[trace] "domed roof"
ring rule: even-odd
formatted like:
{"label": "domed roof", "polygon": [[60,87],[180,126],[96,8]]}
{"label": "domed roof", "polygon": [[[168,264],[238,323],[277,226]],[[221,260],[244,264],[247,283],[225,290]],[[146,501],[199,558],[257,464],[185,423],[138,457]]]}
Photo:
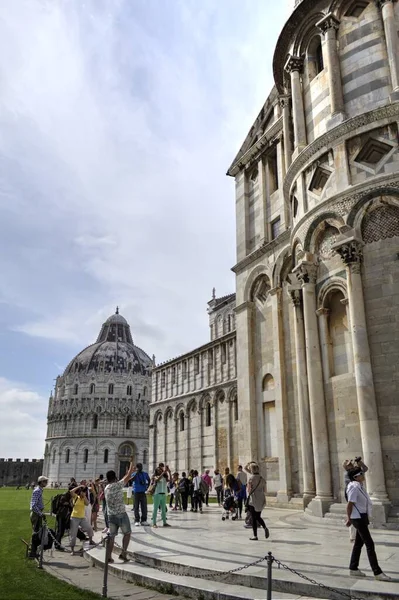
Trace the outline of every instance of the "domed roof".
{"label": "domed roof", "polygon": [[147,374],[152,367],[152,361],[148,355],[142,350],[134,345],[130,330],[130,326],[124,317],[120,314],[117,306],[116,313],[108,318],[102,326],[96,342],[83,350],[71,361],[66,369],[64,374],[97,372],[112,373],[120,373]]}

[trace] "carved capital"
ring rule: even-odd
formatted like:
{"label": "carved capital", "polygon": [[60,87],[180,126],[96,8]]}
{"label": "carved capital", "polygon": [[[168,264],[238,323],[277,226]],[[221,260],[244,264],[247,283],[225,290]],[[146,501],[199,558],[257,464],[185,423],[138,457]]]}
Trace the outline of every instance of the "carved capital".
{"label": "carved capital", "polygon": [[302,286],[309,283],[314,284],[316,283],[317,273],[317,266],[315,263],[306,261],[301,261],[298,265],[294,270],[297,277]]}
{"label": "carved capital", "polygon": [[316,23],[316,27],[325,35],[328,31],[332,29],[336,32],[339,28],[340,22],[332,13],[328,13],[323,19]]}
{"label": "carved capital", "polygon": [[290,98],[292,98],[288,95],[280,95],[279,98],[279,104],[282,110],[289,109],[290,102]]}
{"label": "carved capital", "polygon": [[294,289],[296,290],[291,290],[289,293],[293,304],[296,309],[301,307],[302,299],[302,294],[300,289]]}
{"label": "carved capital", "polygon": [[382,10],[384,7],[385,6],[391,4],[393,5],[396,0],[375,0],[377,7],[378,8]]}
{"label": "carved capital", "polygon": [[321,308],[316,310],[316,315],[319,317],[323,316],[327,316],[329,315],[331,311],[329,309],[325,308]]}
{"label": "carved capital", "polygon": [[284,68],[287,73],[291,73],[297,71],[301,73],[303,70],[304,61],[303,58],[291,55],[289,55],[289,56],[284,67]]}
{"label": "carved capital", "polygon": [[351,269],[355,273],[359,273],[362,260],[363,256],[362,249],[362,243],[357,240],[352,238],[343,242],[339,242],[333,245],[333,248],[340,256],[345,265]]}

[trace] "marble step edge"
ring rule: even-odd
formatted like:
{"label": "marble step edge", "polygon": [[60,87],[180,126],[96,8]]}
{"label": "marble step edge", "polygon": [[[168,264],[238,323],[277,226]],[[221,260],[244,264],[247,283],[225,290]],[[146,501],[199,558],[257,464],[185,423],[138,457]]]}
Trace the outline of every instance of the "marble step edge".
{"label": "marble step edge", "polygon": [[[252,576],[247,575],[245,585],[238,585],[230,579],[228,584],[225,580],[219,581],[201,579],[194,576],[181,576],[163,572],[133,560],[128,563],[116,562],[109,565],[109,572],[126,581],[167,594],[173,594],[196,600],[259,600],[259,587],[250,584],[255,583]],[[322,600],[342,600],[342,591],[349,595],[350,589],[341,588],[335,593],[318,587],[314,585],[297,579],[293,581],[286,572],[281,572],[284,576],[280,578],[273,577],[273,591],[299,596],[305,596]],[[84,551],[85,557],[92,566],[103,568],[105,559],[105,550],[98,548]],[[262,582],[262,591],[267,588],[266,575]],[[375,600],[375,595],[366,595],[364,599]],[[393,600],[393,598],[386,596],[382,600]],[[264,597],[264,591],[260,596]]]}

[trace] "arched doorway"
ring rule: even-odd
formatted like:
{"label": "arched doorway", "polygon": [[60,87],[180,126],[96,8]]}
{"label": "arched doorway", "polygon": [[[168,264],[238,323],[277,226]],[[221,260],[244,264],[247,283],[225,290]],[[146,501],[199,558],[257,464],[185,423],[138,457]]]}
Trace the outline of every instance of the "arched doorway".
{"label": "arched doorway", "polygon": [[131,442],[125,442],[121,444],[118,450],[119,472],[119,479],[122,479],[125,475],[129,467],[130,462],[132,458],[135,463],[136,455],[135,445]]}

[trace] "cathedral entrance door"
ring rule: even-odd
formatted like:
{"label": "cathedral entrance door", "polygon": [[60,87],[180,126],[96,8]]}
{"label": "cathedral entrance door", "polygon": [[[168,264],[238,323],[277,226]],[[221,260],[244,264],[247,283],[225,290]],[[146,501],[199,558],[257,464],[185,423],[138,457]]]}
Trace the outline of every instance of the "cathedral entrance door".
{"label": "cathedral entrance door", "polygon": [[125,476],[130,464],[130,461],[121,460],[120,463],[119,476],[119,480],[120,480]]}

